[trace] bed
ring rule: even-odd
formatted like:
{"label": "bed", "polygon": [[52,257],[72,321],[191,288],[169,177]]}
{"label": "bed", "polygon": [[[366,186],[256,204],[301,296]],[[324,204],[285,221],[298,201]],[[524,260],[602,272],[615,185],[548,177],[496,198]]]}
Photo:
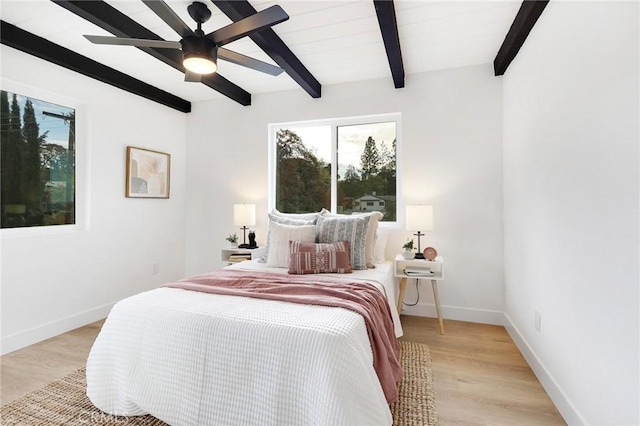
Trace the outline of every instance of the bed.
{"label": "bed", "polygon": [[[220,294],[211,294],[170,287],[162,287],[121,300],[114,306],[92,348],[87,363],[87,395],[95,406],[109,414],[131,416],[150,414],[172,425],[389,425],[393,423],[388,402],[373,364],[374,356],[363,316],[347,309]],[[391,262],[378,263],[374,269],[356,270],[349,274],[318,274],[323,279],[342,280],[370,284],[386,297],[395,338],[401,336],[402,331],[396,306],[396,283]],[[224,268],[245,273],[287,274],[288,270],[252,260]]]}

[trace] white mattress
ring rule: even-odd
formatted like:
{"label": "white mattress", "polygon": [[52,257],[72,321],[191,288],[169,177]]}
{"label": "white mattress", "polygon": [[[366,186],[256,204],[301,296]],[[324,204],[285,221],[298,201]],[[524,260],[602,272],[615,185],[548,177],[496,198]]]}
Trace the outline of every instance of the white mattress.
{"label": "white mattress", "polygon": [[[359,314],[340,308],[295,304],[278,301],[201,293],[172,288],[160,288],[125,299],[114,306],[91,350],[87,364],[87,395],[98,408],[108,413],[120,415],[140,415],[149,413],[172,425],[282,425],[286,424],[347,425],[388,425],[392,423],[391,415],[373,366],[373,359],[364,321]],[[402,334],[395,305],[395,287],[391,265],[383,264],[377,269],[346,275],[347,279],[368,279],[387,293],[396,326],[396,334]],[[278,271],[253,261],[234,265],[232,269],[245,268]]]}

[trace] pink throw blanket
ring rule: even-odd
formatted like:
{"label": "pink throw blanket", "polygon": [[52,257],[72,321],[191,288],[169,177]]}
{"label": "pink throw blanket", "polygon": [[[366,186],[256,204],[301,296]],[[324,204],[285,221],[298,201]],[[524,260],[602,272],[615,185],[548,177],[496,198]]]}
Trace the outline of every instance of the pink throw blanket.
{"label": "pink throw blanket", "polygon": [[222,269],[165,285],[165,286],[209,293],[277,300],[303,304],[341,307],[356,312],[364,318],[373,353],[373,364],[388,403],[394,401],[398,395],[397,382],[402,378],[402,370],[399,363],[400,347],[394,332],[394,328],[388,304],[383,295],[373,286],[362,282],[346,281],[314,276],[296,276],[273,273],[242,271]]}

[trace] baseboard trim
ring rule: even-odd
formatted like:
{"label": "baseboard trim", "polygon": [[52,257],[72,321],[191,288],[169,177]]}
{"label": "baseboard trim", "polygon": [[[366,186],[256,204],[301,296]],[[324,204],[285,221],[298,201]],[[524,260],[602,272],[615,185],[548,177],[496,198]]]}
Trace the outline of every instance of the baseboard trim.
{"label": "baseboard trim", "polygon": [[[503,312],[490,310],[475,309],[450,306],[443,306],[441,307],[444,320],[445,319],[464,321],[478,323],[498,325],[503,325],[504,317]],[[435,305],[431,304],[421,304],[410,306],[404,305],[401,314],[426,317],[437,317]]]}
{"label": "baseboard trim", "polygon": [[569,426],[574,425],[585,425],[587,423],[574,406],[569,399],[566,394],[546,368],[506,313],[504,313],[504,325],[508,333],[518,348],[540,382],[562,416]]}
{"label": "baseboard trim", "polygon": [[7,336],[3,336],[1,342],[1,354],[4,355],[14,351],[64,333],[107,317],[114,303],[111,303],[95,308],[38,326]]}

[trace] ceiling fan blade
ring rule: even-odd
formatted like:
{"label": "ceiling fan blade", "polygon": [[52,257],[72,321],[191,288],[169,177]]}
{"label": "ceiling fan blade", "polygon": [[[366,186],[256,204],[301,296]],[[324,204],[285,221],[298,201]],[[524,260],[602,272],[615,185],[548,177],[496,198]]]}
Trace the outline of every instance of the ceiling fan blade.
{"label": "ceiling fan blade", "polygon": [[278,5],[274,5],[253,15],[249,16],[234,23],[230,24],[211,33],[206,36],[211,39],[219,46],[226,44],[252,33],[257,32],[289,19],[287,13]]}
{"label": "ceiling fan blade", "polygon": [[194,33],[185,23],[166,3],[161,0],[142,0],[150,9],[183,38],[194,35]]}
{"label": "ceiling fan blade", "polygon": [[160,40],[143,39],[106,36],[84,35],[84,37],[94,44],[117,45],[121,45],[141,47],[162,48],[181,49],[181,43],[179,42]]}
{"label": "ceiling fan blade", "polygon": [[236,52],[223,48],[218,48],[218,58],[230,62],[243,66],[275,76],[280,75],[284,70],[281,68]]}
{"label": "ceiling fan blade", "polygon": [[196,73],[188,70],[186,70],[185,73],[185,82],[201,82],[201,74]]}

